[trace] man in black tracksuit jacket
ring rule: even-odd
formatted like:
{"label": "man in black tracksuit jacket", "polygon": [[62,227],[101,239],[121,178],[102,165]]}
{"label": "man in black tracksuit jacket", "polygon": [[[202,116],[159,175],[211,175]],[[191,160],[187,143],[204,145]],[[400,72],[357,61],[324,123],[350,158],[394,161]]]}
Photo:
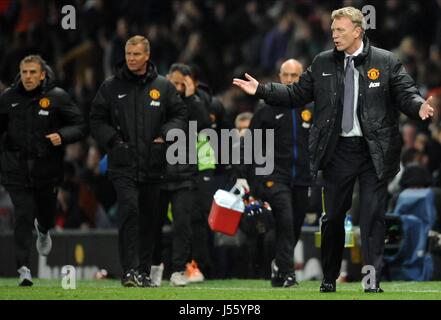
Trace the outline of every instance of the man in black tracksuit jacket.
{"label": "man in black tracksuit jacket", "polygon": [[63,168],[64,146],[82,139],[86,134],[86,125],[82,113],[64,90],[55,86],[53,73],[41,57],[33,55],[25,57],[20,64],[20,77],[14,85],[4,91],[0,97],[1,175],[1,182],[9,193],[15,209],[15,226],[14,230],[16,261],[20,276],[20,285],[32,285],[30,273],[30,249],[32,238],[32,229],[34,223],[37,233],[37,249],[41,255],[48,255],[52,244],[49,231],[54,225],[57,195],[57,186],[63,181]]}
{"label": "man in black tracksuit jacket", "polygon": [[185,130],[187,125],[187,110],[173,85],[163,77],[158,75],[155,66],[150,61],[150,48],[148,40],[141,36],[134,36],[127,41],[125,49],[126,61],[117,67],[115,75],[105,81],[101,86],[93,102],[90,117],[91,133],[100,145],[108,151],[108,175],[116,189],[118,204],[119,245],[120,260],[124,275],[121,282],[125,286],[136,286],[148,287],[152,284],[149,278],[156,227],[158,220],[157,210],[159,195],[159,183],[165,174],[166,162],[165,155],[166,149],[165,140],[168,131],[174,128]]}
{"label": "man in black tracksuit jacket", "polygon": [[[312,120],[311,111],[306,108],[289,109],[285,107],[263,105],[254,113],[250,126],[251,132],[255,129],[274,129],[274,172],[267,176],[254,176],[255,172],[253,166],[242,165],[238,167],[238,178],[246,178],[251,182],[255,195],[270,203],[275,217],[276,225],[275,259],[272,263],[271,283],[273,287],[289,287],[297,284],[294,271],[294,249],[299,238],[307,209],[309,204],[308,193],[308,188],[311,184],[311,177],[309,169],[308,135]],[[284,62],[280,68],[279,78],[283,84],[289,84],[297,82],[303,70],[302,66],[298,61],[291,59]],[[262,146],[262,150],[266,150],[266,146]]]}
{"label": "man in black tracksuit jacket", "polygon": [[324,191],[325,215],[322,222],[322,260],[324,279],[320,288],[320,292],[336,292],[335,282],[339,275],[343,253],[345,233],[343,223],[347,210],[351,207],[353,187],[356,179],[359,179],[361,200],[360,224],[363,260],[365,265],[373,266],[376,275],[367,285],[364,292],[383,292],[379,285],[381,275],[384,245],[385,225],[384,216],[386,209],[387,181],[398,172],[401,144],[398,122],[399,110],[410,117],[424,120],[433,115],[432,100],[423,101],[412,79],[398,60],[390,52],[371,46],[367,37],[363,37],[365,25],[363,14],[357,9],[349,7],[334,11],[332,15],[332,31],[335,49],[323,52],[316,56],[312,64],[301,77],[299,83],[288,86],[273,83],[262,85],[247,74],[248,81],[234,79],[234,83],[248,93],[264,99],[268,104],[292,107],[299,107],[314,100],[314,118],[310,133],[309,145],[311,164],[311,171],[314,177],[319,169],[323,169],[324,179]]}
{"label": "man in black tracksuit jacket", "polygon": [[[198,143],[198,173],[196,179],[196,185],[195,198],[191,222],[192,232],[192,254],[193,276],[189,277],[191,282],[214,277],[216,272],[214,262],[214,234],[210,229],[208,223],[208,216],[210,212],[214,194],[219,189],[223,189],[229,177],[226,168],[229,165],[223,165],[220,161],[222,148],[218,148],[217,153],[208,154],[204,151],[211,149],[211,144],[214,143],[202,134],[197,137],[201,140]],[[219,98],[215,97],[210,87],[206,83],[199,81],[197,77],[198,74],[193,67],[193,76],[197,82],[196,96],[203,102],[209,113],[209,128],[214,130],[220,138],[222,129],[230,129],[225,124],[223,117],[225,112],[224,107]],[[217,157],[218,163],[215,162]]]}
{"label": "man in black tracksuit jacket", "polygon": [[[198,169],[196,163],[190,163],[190,153],[195,161],[197,159],[196,148],[197,134],[201,130],[209,127],[210,123],[208,107],[203,99],[196,94],[197,87],[189,66],[181,63],[175,63],[170,68],[167,78],[176,88],[187,108],[189,121],[193,122],[186,133],[185,143],[187,152],[185,156],[185,163],[167,164],[166,176],[161,186],[160,203],[160,219],[164,220],[167,215],[169,204],[171,204],[173,217],[172,225],[173,229],[172,254],[172,271],[170,282],[173,286],[184,286],[188,284],[189,278],[185,275],[186,265],[189,261],[191,249],[191,238],[192,234],[191,225],[191,218],[194,210],[196,195],[196,180]],[[158,249],[155,253],[160,256],[161,247],[160,244],[161,235],[159,233],[157,243]],[[161,279],[152,279],[159,283]],[[155,257],[156,260],[160,260],[159,257]],[[162,261],[155,261],[158,264]],[[190,145],[191,141],[195,144]],[[189,139],[192,135],[193,139]]]}

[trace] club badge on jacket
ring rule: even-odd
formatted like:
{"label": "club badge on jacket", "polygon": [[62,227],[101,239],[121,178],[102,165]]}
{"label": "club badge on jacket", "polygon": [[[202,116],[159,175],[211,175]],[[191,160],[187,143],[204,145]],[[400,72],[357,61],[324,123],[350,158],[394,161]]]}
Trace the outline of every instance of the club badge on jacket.
{"label": "club badge on jacket", "polygon": [[367,74],[369,79],[373,81],[377,80],[380,76],[380,71],[378,69],[374,68],[373,68],[369,70]]}
{"label": "club badge on jacket", "polygon": [[155,89],[151,89],[153,90],[150,90],[149,95],[152,100],[150,104],[150,106],[157,107],[159,107],[161,102],[157,101],[160,97],[161,96],[159,90]]}
{"label": "club badge on jacket", "polygon": [[301,115],[302,121],[303,119],[302,127],[306,129],[309,129],[311,125],[310,123],[312,118],[312,114],[310,110],[306,109],[302,111]]}
{"label": "club badge on jacket", "polygon": [[44,97],[39,100],[39,104],[41,108],[46,109],[50,106],[51,102],[50,101],[47,97]]}

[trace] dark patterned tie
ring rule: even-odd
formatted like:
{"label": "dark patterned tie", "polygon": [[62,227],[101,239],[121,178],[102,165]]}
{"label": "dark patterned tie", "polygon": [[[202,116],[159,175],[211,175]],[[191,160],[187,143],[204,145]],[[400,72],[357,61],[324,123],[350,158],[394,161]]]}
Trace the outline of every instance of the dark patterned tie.
{"label": "dark patterned tie", "polygon": [[348,56],[346,66],[345,72],[344,89],[344,104],[343,109],[342,128],[343,132],[348,133],[352,130],[353,126],[354,108],[354,68],[352,64],[353,56]]}

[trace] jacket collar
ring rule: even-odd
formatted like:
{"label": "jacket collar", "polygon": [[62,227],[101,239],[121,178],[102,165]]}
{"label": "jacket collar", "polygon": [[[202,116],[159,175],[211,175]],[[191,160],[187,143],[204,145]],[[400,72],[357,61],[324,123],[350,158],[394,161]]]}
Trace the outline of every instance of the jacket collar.
{"label": "jacket collar", "polygon": [[[364,47],[362,52],[354,58],[354,63],[355,67],[356,67],[364,63],[370,52],[370,42],[367,36],[366,35],[363,37],[363,41]],[[338,62],[342,63],[345,57],[345,53],[337,50],[335,47],[333,53],[335,58]]]}
{"label": "jacket collar", "polygon": [[115,77],[118,79],[122,80],[135,81],[135,82],[139,81],[145,83],[145,82],[149,82],[155,79],[158,75],[156,67],[153,62],[149,61],[147,63],[147,70],[146,74],[142,76],[138,76],[132,73],[128,68],[125,62],[126,61],[123,61],[116,65],[115,70]]}

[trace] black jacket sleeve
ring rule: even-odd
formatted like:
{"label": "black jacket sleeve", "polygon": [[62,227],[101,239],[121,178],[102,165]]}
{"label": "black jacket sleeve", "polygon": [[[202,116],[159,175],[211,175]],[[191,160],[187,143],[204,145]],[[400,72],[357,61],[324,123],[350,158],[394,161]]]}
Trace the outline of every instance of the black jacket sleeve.
{"label": "black jacket sleeve", "polygon": [[63,144],[67,144],[75,142],[80,140],[86,137],[87,133],[87,127],[83,115],[81,111],[66,92],[63,90],[60,92],[61,104],[58,110],[61,121],[62,127],[56,132],[61,136]]}
{"label": "black jacket sleeve", "polygon": [[263,99],[267,104],[290,108],[301,107],[313,101],[314,99],[314,81],[312,71],[313,66],[314,68],[314,62],[301,76],[299,82],[289,85],[285,85],[278,83],[259,84],[256,94],[256,97]]}
{"label": "black jacket sleeve", "polygon": [[195,94],[189,97],[183,99],[187,107],[189,120],[192,121],[197,121],[197,130],[198,132],[206,128],[209,128],[211,123],[210,122],[209,112],[208,110],[209,106],[206,106],[203,100]]}
{"label": "black jacket sleeve", "polygon": [[414,81],[411,77],[407,72],[401,62],[391,55],[390,62],[391,73],[390,86],[392,97],[396,105],[400,110],[402,112],[408,116],[414,119],[420,119],[419,115],[419,111],[421,106],[425,101],[421,96],[416,86]]}
{"label": "black jacket sleeve", "polygon": [[4,93],[3,93],[1,94],[0,95],[0,137],[6,132],[8,123],[8,114],[7,107],[4,100]]}
{"label": "black jacket sleeve", "polygon": [[112,147],[115,142],[119,140],[123,140],[118,133],[116,129],[112,124],[111,109],[110,103],[106,95],[106,88],[104,83],[98,91],[92,103],[90,115],[90,120],[91,134],[93,138],[97,141],[100,146],[108,150]]}
{"label": "black jacket sleeve", "polygon": [[168,87],[167,92],[166,117],[166,122],[162,125],[161,130],[161,134],[165,141],[165,139],[168,131],[172,129],[181,129],[185,131],[188,125],[188,115],[187,108],[175,88],[171,83],[168,83],[167,86]]}

